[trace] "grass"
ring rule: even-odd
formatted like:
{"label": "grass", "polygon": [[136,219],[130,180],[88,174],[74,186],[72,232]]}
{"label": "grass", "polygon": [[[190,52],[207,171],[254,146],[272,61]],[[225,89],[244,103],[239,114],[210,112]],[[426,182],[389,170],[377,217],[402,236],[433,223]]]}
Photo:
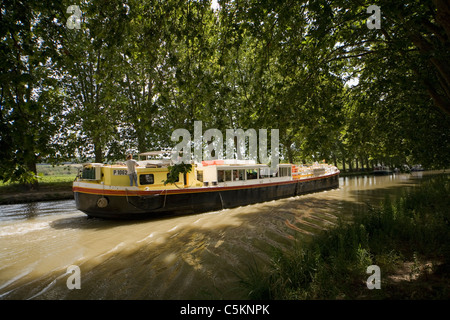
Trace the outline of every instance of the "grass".
{"label": "grass", "polygon": [[[74,180],[76,175],[68,174],[66,175],[59,175],[41,176],[38,178],[39,184],[39,189],[44,189],[64,187],[71,186]],[[0,182],[0,193],[14,193],[27,191],[25,187],[18,183],[8,183]]]}
{"label": "grass", "polygon": [[[241,279],[250,299],[426,299],[448,299],[450,295],[450,184],[448,175],[435,177],[413,190],[394,200],[387,197],[379,207],[369,207],[363,212],[356,213],[351,222],[341,222],[334,228],[323,232],[311,240],[300,238],[288,250],[274,250],[271,267],[265,269],[251,268],[246,276]],[[365,273],[369,265],[378,265],[381,270],[381,290],[367,288],[366,281],[370,274]]]}
{"label": "grass", "polygon": [[0,204],[22,203],[31,201],[54,200],[66,199],[71,197],[72,184],[78,172],[76,166],[70,165],[61,166],[39,165],[38,168],[38,188],[34,190],[30,190],[28,186],[23,185],[19,183],[9,183],[0,182]]}
{"label": "grass", "polygon": [[38,165],[37,167],[38,175],[42,177],[51,176],[64,176],[71,175],[75,176],[78,172],[78,168],[80,168],[82,164],[68,164],[64,165],[59,165],[55,166],[49,165]]}

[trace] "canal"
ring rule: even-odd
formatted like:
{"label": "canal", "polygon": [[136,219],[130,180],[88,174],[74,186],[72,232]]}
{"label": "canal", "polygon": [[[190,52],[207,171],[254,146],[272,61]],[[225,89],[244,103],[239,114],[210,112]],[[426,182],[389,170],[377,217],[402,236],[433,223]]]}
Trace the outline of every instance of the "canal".
{"label": "canal", "polygon": [[[342,219],[349,218],[354,211],[366,209],[367,204],[376,205],[387,196],[395,196],[416,185],[430,173],[398,174],[386,176],[364,176],[340,178],[340,188],[332,190],[254,205],[200,214],[140,221],[113,221],[89,218],[75,208],[74,200],[46,202],[0,206],[0,299],[246,299],[245,292],[239,284],[240,277],[257,265],[261,267],[269,263],[273,248],[282,248],[288,245],[300,234],[310,237]],[[80,289],[69,289],[67,283],[71,274],[67,273],[68,266],[79,266]]]}

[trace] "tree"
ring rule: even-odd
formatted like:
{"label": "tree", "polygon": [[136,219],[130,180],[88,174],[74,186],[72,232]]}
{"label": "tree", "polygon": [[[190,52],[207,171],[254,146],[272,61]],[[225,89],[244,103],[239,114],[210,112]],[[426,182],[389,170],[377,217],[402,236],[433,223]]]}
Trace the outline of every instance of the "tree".
{"label": "tree", "polygon": [[66,104],[65,125],[67,134],[62,138],[62,143],[70,146],[66,152],[82,159],[93,157],[95,162],[102,162],[106,159],[122,158],[127,146],[122,144],[120,130],[126,130],[122,117],[123,97],[117,94],[124,75],[123,71],[120,67],[124,57],[122,53],[127,40],[129,21],[129,6],[121,1],[97,1],[83,5],[79,8],[83,14],[80,29],[65,30],[64,43],[64,87],[66,95]]}
{"label": "tree", "polygon": [[[221,2],[221,44],[219,48],[224,48],[221,61],[227,61],[226,70],[234,75],[235,81],[231,90],[236,104],[238,108],[234,114],[237,121],[243,128],[276,128],[280,130],[280,138],[283,152],[288,160],[292,162],[297,159],[312,159],[314,148],[319,147],[322,155],[326,155],[330,152],[328,143],[336,133],[339,126],[339,114],[342,102],[340,93],[343,88],[343,80],[335,75],[334,66],[327,62],[328,55],[335,43],[323,28],[311,26],[311,4],[305,1],[268,1],[261,3],[251,0],[236,2]],[[323,14],[324,24],[330,18]]]}
{"label": "tree", "polygon": [[58,132],[60,124],[62,93],[58,86],[59,74],[55,67],[57,65],[59,40],[54,31],[56,26],[54,19],[59,4],[53,1],[3,1],[0,8],[0,37],[2,41],[0,45],[0,81],[1,87],[0,106],[0,125],[1,129],[0,148],[0,156],[2,160],[0,166],[0,179],[4,181],[17,181],[37,186],[36,171],[36,163],[48,156],[57,152],[51,142],[52,137]]}
{"label": "tree", "polygon": [[[447,37],[436,17],[442,8],[436,10],[432,2],[419,2],[411,1],[402,5],[384,2],[379,2],[383,18],[380,30],[370,30],[354,32],[347,31],[342,33],[346,46],[359,51],[350,58],[355,71],[359,76],[359,84],[353,87],[350,97],[353,102],[354,110],[348,121],[355,123],[349,132],[362,133],[370,144],[362,148],[372,160],[396,166],[406,163],[427,163],[428,167],[448,165],[448,153],[441,143],[448,140],[448,117],[446,90],[445,71],[441,59],[448,59],[449,55]],[[419,47],[419,42],[431,44],[427,53]],[[360,134],[353,135],[353,144],[360,142]],[[417,150],[429,150],[428,155]],[[364,5],[355,10],[364,11]],[[419,131],[423,136],[416,135]],[[428,114],[424,114],[428,107]]]}
{"label": "tree", "polygon": [[[381,9],[381,29],[370,29],[366,26],[368,1],[319,0],[315,1],[261,1],[251,0],[233,1],[219,0],[220,10],[211,10],[211,1],[138,0],[81,2],[80,28],[70,29],[67,24],[71,2],[65,1],[3,1],[0,14],[1,57],[1,150],[0,179],[34,180],[36,162],[40,160],[53,161],[76,158],[101,162],[119,159],[127,152],[139,152],[172,147],[171,132],[179,128],[192,129],[195,120],[202,120],[204,128],[217,128],[223,132],[230,128],[279,129],[283,159],[293,162],[325,159],[352,165],[379,161],[395,165],[418,162],[432,166],[448,165],[449,100],[449,11],[447,2],[442,0],[425,1],[411,0],[400,4],[382,0],[377,2]],[[358,79],[358,85],[346,86],[348,79]]]}

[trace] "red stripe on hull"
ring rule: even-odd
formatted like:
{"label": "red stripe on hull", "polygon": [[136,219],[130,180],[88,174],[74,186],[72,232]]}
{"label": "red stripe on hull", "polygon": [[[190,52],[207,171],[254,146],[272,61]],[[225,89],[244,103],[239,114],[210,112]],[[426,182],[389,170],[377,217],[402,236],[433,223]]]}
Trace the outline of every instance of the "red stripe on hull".
{"label": "red stripe on hull", "polygon": [[257,184],[238,186],[230,186],[194,188],[192,189],[186,188],[180,189],[176,189],[166,190],[168,189],[146,191],[126,190],[121,190],[99,189],[93,188],[79,187],[75,186],[72,188],[73,192],[77,192],[94,194],[105,195],[130,196],[136,195],[139,196],[163,194],[180,194],[191,193],[214,192],[221,191],[245,189],[249,189],[273,186],[280,185],[293,184],[315,180],[325,179],[339,174],[339,171],[337,173],[325,176],[311,178],[305,179],[300,179],[278,182]]}

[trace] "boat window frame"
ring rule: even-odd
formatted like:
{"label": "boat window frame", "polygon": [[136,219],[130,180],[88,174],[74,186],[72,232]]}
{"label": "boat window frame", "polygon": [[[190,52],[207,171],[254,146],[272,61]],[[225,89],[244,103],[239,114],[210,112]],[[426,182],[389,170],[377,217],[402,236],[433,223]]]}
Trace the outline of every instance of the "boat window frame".
{"label": "boat window frame", "polygon": [[[262,167],[264,168],[259,168],[259,179],[267,179],[273,177],[271,173],[271,171],[270,167]],[[261,173],[264,172],[264,174]]]}
{"label": "boat window frame", "polygon": [[[257,168],[246,168],[245,171],[246,180],[248,181],[249,180],[255,180],[259,179],[259,169]],[[252,171],[252,176],[253,176],[254,173],[256,173],[256,177],[252,177],[249,178],[249,171]]]}
{"label": "boat window frame", "polygon": [[233,178],[232,173],[232,169],[225,169],[224,172],[224,181],[226,182],[230,182],[234,181],[231,179]]}
{"label": "boat window frame", "polygon": [[204,177],[203,170],[197,170],[196,173],[196,177],[197,181],[204,182]]}
{"label": "boat window frame", "polygon": [[275,177],[292,177],[292,167],[290,166],[279,166],[277,171]]}
{"label": "boat window frame", "polygon": [[[217,169],[217,182],[220,183],[232,182],[233,180],[233,169],[224,169],[220,168],[222,169]],[[228,180],[227,178],[228,175]],[[220,172],[222,173],[219,173]]]}
{"label": "boat window frame", "polygon": [[[143,174],[139,174],[139,185],[150,185],[155,184],[155,178],[153,173],[141,173]],[[144,176],[151,176],[152,180],[152,182],[146,183],[142,183],[142,180]]]}
{"label": "boat window frame", "polygon": [[245,169],[232,168],[232,177],[233,181],[244,181],[246,180],[245,173]]}
{"label": "boat window frame", "polygon": [[217,182],[219,183],[223,183],[224,181],[224,175],[225,177],[224,170],[222,169],[217,169]]}

